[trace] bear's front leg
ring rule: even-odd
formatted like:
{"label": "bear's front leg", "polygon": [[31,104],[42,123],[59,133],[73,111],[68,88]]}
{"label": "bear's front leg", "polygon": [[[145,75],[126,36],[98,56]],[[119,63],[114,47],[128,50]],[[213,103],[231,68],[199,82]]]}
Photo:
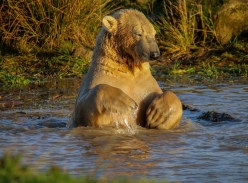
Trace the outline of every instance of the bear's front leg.
{"label": "bear's front leg", "polygon": [[149,106],[146,111],[146,127],[151,128],[166,129],[170,129],[178,125],[182,115],[182,106],[181,102],[178,98],[173,92],[167,91],[162,94],[154,99]]}
{"label": "bear's front leg", "polygon": [[109,113],[112,112],[116,113],[123,114],[130,112],[138,107],[134,100],[118,88],[105,84],[100,84],[88,91],[88,92],[78,99],[74,113],[74,126],[92,126],[99,127],[110,123],[107,118]]}

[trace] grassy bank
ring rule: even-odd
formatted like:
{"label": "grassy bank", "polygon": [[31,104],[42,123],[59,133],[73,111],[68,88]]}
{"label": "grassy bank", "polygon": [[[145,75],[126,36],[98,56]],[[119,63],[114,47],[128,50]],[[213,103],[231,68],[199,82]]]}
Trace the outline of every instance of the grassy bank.
{"label": "grassy bank", "polygon": [[33,1],[3,0],[0,10],[0,86],[8,86],[25,85],[31,82],[38,82],[46,78],[81,77],[87,71],[89,64],[96,37],[101,26],[101,20],[105,15],[110,14],[121,8],[135,8],[144,12],[154,25],[157,31],[157,39],[162,55],[160,62],[153,64],[152,70],[154,74],[162,75],[164,77],[171,75],[175,76],[185,74],[200,75],[203,77],[214,77],[212,78],[238,76],[247,78],[248,62],[248,39],[242,36],[233,38],[228,44],[222,45],[218,37],[215,29],[216,19],[216,11],[222,5],[221,3],[213,4],[208,1],[182,0],[173,1],[169,0],[141,1],[135,1],[123,0],[118,2],[110,0],[104,0],[100,1],[94,0],[85,1],[81,0],[64,0],[60,1],[54,0],[47,0],[43,1],[37,0]]}
{"label": "grassy bank", "polygon": [[[8,154],[4,154],[0,159],[0,183],[17,183],[15,182],[22,183],[67,183],[91,183],[106,182],[105,178],[98,179],[93,177],[85,176],[74,177],[69,175],[68,173],[64,172],[58,167],[55,166],[50,168],[47,172],[43,173],[38,173],[33,171],[33,169],[29,166],[20,164],[21,157],[20,155],[16,155],[16,156]],[[119,182],[124,183],[129,183],[134,182],[141,183],[141,182],[148,183],[157,182],[159,181],[154,181],[143,179],[134,179],[122,177],[119,178],[115,178],[111,180],[108,180],[108,182],[115,183]],[[168,181],[164,181],[162,182],[166,182]]]}
{"label": "grassy bank", "polygon": [[0,85],[7,86],[21,86],[29,84],[30,82],[34,82],[38,83],[43,80],[51,78],[77,77],[82,77],[82,75],[86,73],[89,66],[89,58],[82,58],[69,55],[62,55],[50,57],[37,57],[33,55],[21,55],[15,56],[11,55],[7,55],[0,58]]}
{"label": "grassy bank", "polygon": [[161,76],[165,78],[168,76],[196,75],[202,78],[202,79],[207,78],[217,79],[220,78],[225,78],[240,77],[244,79],[248,77],[248,52],[241,50],[237,48],[230,49],[224,49],[202,50],[197,50],[188,54],[182,54],[182,55],[166,57],[162,58],[160,62],[156,62],[152,64],[153,71],[155,75]]}

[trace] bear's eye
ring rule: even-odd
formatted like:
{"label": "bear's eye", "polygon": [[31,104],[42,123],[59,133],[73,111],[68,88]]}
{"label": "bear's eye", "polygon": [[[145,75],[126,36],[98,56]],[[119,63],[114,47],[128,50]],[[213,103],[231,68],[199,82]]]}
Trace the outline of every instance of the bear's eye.
{"label": "bear's eye", "polygon": [[139,37],[143,36],[141,35],[143,34],[137,33],[135,34]]}

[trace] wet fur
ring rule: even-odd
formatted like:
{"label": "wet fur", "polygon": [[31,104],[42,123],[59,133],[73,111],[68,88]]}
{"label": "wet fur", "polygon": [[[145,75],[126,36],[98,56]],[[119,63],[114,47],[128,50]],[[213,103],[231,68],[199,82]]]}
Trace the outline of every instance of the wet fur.
{"label": "wet fur", "polygon": [[[68,126],[71,127],[82,126],[90,126],[101,127],[107,125],[111,125],[117,118],[113,119],[111,112],[128,115],[130,112],[130,123],[134,122],[139,125],[150,128],[155,128],[168,129],[178,125],[182,114],[182,109],[180,100],[171,92],[163,93],[156,81],[151,74],[148,59],[142,60],[140,55],[151,55],[146,51],[151,51],[158,50],[155,40],[155,31],[153,27],[143,14],[135,10],[121,10],[103,20],[108,22],[103,22],[107,27],[102,28],[97,37],[92,59],[91,65],[80,88],[77,99],[74,112]],[[158,112],[164,120],[160,123],[146,113],[149,110],[152,115]],[[139,31],[147,36],[143,38],[136,38],[134,30],[137,25]],[[147,41],[142,40],[148,38],[154,42]],[[171,111],[172,107],[174,112],[170,113],[165,111]],[[168,96],[172,96],[172,99],[168,100]],[[170,116],[162,116],[167,113]],[[131,16],[133,21],[129,22]],[[119,24],[114,24],[116,20]],[[141,53],[145,50],[145,54]],[[149,44],[152,44],[150,49]],[[132,118],[133,115],[137,117]]]}

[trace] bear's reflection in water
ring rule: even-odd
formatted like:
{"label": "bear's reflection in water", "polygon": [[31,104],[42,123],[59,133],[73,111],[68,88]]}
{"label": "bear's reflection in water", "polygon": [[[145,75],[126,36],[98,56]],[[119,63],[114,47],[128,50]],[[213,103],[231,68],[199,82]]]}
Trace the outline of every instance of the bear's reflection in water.
{"label": "bear's reflection in water", "polygon": [[[71,130],[71,132],[85,143],[87,143],[82,154],[83,158],[90,158],[95,157],[95,164],[97,165],[95,169],[90,171],[93,175],[99,172],[103,172],[104,176],[109,177],[116,176],[111,172],[118,172],[118,176],[123,175],[148,175],[151,168],[156,169],[160,167],[159,162],[168,160],[168,153],[170,158],[174,157],[176,158],[178,154],[182,149],[177,147],[170,149],[165,148],[166,144],[172,144],[170,143],[180,144],[184,143],[180,137],[180,134],[185,132],[186,129],[191,130],[193,129],[194,123],[189,121],[183,122],[179,128],[172,130],[145,129],[137,125],[131,133],[129,128],[104,127],[102,129],[90,127],[78,127]],[[164,154],[166,156],[160,156],[152,160],[151,156],[154,156],[154,153]],[[162,149],[156,148],[160,146]]]}
{"label": "bear's reflection in water", "polygon": [[[150,159],[150,148],[148,144],[144,141],[134,135],[130,134],[130,129],[124,129],[116,131],[117,130],[111,127],[104,129],[89,129],[89,127],[80,127],[73,130],[75,133],[85,141],[86,136],[89,145],[85,151],[86,152],[81,154],[86,158],[91,158],[96,156],[95,161],[96,166],[94,170],[90,170],[92,174],[95,175],[99,172],[103,171],[103,177],[110,177],[115,176],[112,172],[122,172],[117,176],[122,175],[148,174],[148,171],[156,162],[147,163],[149,162],[145,161]],[[126,133],[126,135],[123,134]]]}

